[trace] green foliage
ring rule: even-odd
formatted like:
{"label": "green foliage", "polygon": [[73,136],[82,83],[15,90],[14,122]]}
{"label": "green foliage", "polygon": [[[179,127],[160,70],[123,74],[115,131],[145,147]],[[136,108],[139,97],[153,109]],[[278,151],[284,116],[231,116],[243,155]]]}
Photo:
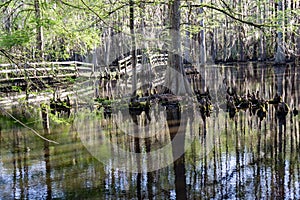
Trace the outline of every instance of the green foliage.
{"label": "green foliage", "polygon": [[30,40],[31,32],[25,29],[21,29],[23,30],[17,30],[13,32],[9,33],[2,32],[0,38],[0,47],[10,49],[15,46],[26,46],[27,44]]}
{"label": "green foliage", "polygon": [[22,93],[22,88],[19,86],[12,86],[12,90],[20,93],[21,91]]}
{"label": "green foliage", "polygon": [[49,113],[49,117],[52,123],[53,122],[55,124],[60,124],[69,125],[70,123],[70,119],[61,117],[59,117],[55,114]]}
{"label": "green foliage", "polygon": [[72,84],[75,83],[76,79],[77,78],[71,77],[66,77],[66,79],[65,77],[66,81]]}

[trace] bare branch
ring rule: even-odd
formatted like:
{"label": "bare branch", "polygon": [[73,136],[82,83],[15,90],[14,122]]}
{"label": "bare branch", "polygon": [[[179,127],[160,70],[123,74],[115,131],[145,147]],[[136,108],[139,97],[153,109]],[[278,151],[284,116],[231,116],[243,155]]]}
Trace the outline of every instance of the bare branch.
{"label": "bare branch", "polygon": [[17,122],[23,126],[31,131],[36,135],[42,139],[48,142],[56,144],[60,144],[58,142],[51,140],[48,139],[39,134],[39,133],[25,124],[19,120],[7,111],[4,109],[0,107],[0,109],[8,115]]}
{"label": "bare branch", "polygon": [[81,10],[85,10],[85,8],[84,7],[76,6],[67,2],[63,1],[64,0],[60,0],[58,1],[65,5],[69,7],[70,7]]}
{"label": "bare branch", "polygon": [[87,9],[97,16],[98,20],[99,18],[101,22],[102,21],[105,25],[109,26],[102,17],[91,8],[83,1],[85,0],[81,0],[81,1]]}
{"label": "bare branch", "polygon": [[[239,18],[232,13],[231,13],[228,11],[211,4],[207,4],[203,3],[204,4],[198,4],[190,5],[191,7],[202,8],[209,8],[217,11],[222,13],[235,20],[242,23],[252,26],[257,28],[262,29],[265,27],[276,27],[278,26],[267,24],[262,24],[256,23]],[[182,6],[185,7],[187,6]]]}

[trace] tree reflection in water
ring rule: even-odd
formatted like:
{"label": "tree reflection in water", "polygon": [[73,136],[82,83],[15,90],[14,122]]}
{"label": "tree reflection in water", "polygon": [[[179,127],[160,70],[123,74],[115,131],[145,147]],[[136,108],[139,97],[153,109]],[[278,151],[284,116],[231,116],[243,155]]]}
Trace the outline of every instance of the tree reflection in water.
{"label": "tree reflection in water", "polygon": [[[83,199],[93,198],[106,199],[229,199],[237,198],[246,199],[300,199],[300,165],[299,160],[300,138],[299,130],[300,126],[299,115],[295,116],[288,114],[285,119],[285,123],[280,123],[273,105],[268,106],[267,116],[261,121],[257,115],[250,115],[249,110],[237,112],[232,120],[223,109],[227,87],[236,87],[239,95],[246,94],[248,90],[253,91],[259,90],[261,96],[269,100],[279,91],[283,98],[290,108],[299,108],[300,76],[300,67],[289,65],[279,69],[269,66],[262,66],[255,64],[241,64],[237,67],[219,67],[214,66],[203,69],[206,73],[206,85],[210,86],[214,111],[204,124],[200,116],[195,115],[192,119],[184,116],[183,111],[175,107],[166,110],[156,109],[157,113],[149,112],[152,120],[138,130],[143,134],[148,134],[152,137],[137,138],[124,134],[116,124],[117,121],[123,121],[125,130],[129,132],[134,130],[127,122],[133,119],[120,113],[106,119],[101,114],[82,122],[82,126],[87,133],[92,133],[100,139],[99,128],[122,148],[135,152],[150,152],[161,147],[170,142],[175,135],[182,138],[181,143],[173,143],[169,156],[173,156],[178,151],[186,150],[185,154],[180,157],[172,164],[161,169],[148,172],[155,160],[140,158],[138,165],[142,169],[141,173],[127,173],[114,168],[112,164],[104,165],[93,157],[85,148],[78,137],[78,131],[73,124],[68,125],[64,124],[58,125],[50,121],[51,133],[49,137],[61,143],[57,145],[48,144],[36,138],[25,129],[9,123],[8,118],[1,118],[0,123],[1,136],[0,143],[0,199],[36,199],[40,198]],[[114,88],[108,88],[111,84],[106,84],[104,88],[99,88],[99,93],[105,95],[115,94]],[[185,149],[184,142],[193,139],[191,147]],[[147,116],[143,114],[137,118],[137,123],[145,120]],[[195,87],[202,88],[203,84],[198,82]],[[40,122],[35,128],[42,130]],[[111,162],[118,162],[117,156]],[[100,149],[105,144],[98,143]],[[206,131],[206,138],[202,137]],[[41,120],[37,114],[36,119]],[[162,156],[161,160],[167,159]]]}
{"label": "tree reflection in water", "polygon": [[[45,169],[46,175],[45,175],[47,191],[46,199],[48,200],[52,199],[52,188],[51,171],[51,167],[50,156],[51,158],[49,146],[49,141],[44,141],[44,153]],[[47,138],[50,133],[49,120],[48,111],[45,106],[41,105],[41,109],[42,121],[43,128],[45,137]]]}
{"label": "tree reflection in water", "polygon": [[[176,158],[178,154],[182,154],[179,158],[175,160],[173,164],[174,166],[175,181],[175,185],[176,199],[187,199],[186,182],[185,156],[184,152],[183,154],[181,153],[185,151],[185,135],[186,133],[181,130],[185,130],[185,123],[180,124],[181,118],[185,116],[181,116],[180,106],[181,105],[178,104],[174,105],[167,105],[166,108],[166,117],[169,130],[170,137],[172,142],[172,152],[173,158]],[[174,141],[175,136],[180,138]]]}

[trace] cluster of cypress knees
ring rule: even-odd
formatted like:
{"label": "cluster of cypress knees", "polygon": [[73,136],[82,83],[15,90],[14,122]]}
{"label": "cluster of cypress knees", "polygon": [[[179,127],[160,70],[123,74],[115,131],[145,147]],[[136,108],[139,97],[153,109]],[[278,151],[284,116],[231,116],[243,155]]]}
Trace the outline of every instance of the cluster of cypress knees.
{"label": "cluster of cypress knees", "polygon": [[55,98],[54,97],[50,99],[50,109],[52,114],[56,114],[57,113],[59,114],[63,112],[67,113],[68,116],[70,116],[71,104],[69,97],[68,95],[64,100],[61,100],[59,97]]}
{"label": "cluster of cypress knees", "polygon": [[[285,120],[288,113],[289,113],[290,109],[288,105],[283,101],[282,96],[277,93],[275,95],[273,98],[274,99],[266,100],[262,97],[260,97],[259,92],[260,91],[250,93],[249,89],[246,95],[242,96],[237,95],[236,89],[234,89],[228,88],[226,97],[227,103],[227,112],[229,112],[229,116],[232,118],[234,117],[237,111],[249,109],[250,113],[250,115],[255,114],[262,120],[267,116],[267,112],[269,108],[269,105],[273,105],[275,109],[275,113],[276,117],[280,120]],[[295,116],[299,113],[295,106],[292,112],[292,114]]]}
{"label": "cluster of cypress knees", "polygon": [[[277,92],[273,99],[267,100],[259,96],[259,91],[250,93],[249,89],[246,94],[242,96],[238,95],[236,89],[228,87],[226,93],[226,107],[225,111],[229,113],[229,116],[232,120],[240,110],[249,110],[251,116],[256,115],[262,120],[267,116],[267,112],[269,108],[269,105],[273,105],[275,109],[276,117],[280,120],[285,120],[287,115],[290,111],[289,106],[283,101],[282,97]],[[177,97],[170,92],[165,90],[163,93],[158,93],[156,89],[151,92],[147,91],[147,92],[143,94],[136,94],[130,97],[129,104],[129,111],[138,115],[144,111],[149,112],[152,102],[160,103],[168,108],[172,107],[177,108],[180,104],[180,98]],[[197,99],[200,112],[201,116],[203,120],[210,116],[213,111],[213,107],[212,98],[208,88],[203,94],[198,90],[194,91]],[[104,107],[104,114],[107,115],[111,114],[111,105],[112,99],[108,97],[104,98],[96,98],[95,100],[100,104],[99,108]],[[292,111],[292,115],[298,115],[298,111],[295,106]]]}
{"label": "cluster of cypress knees", "polygon": [[[259,91],[250,93],[249,89],[246,95],[241,96],[237,94],[236,89],[228,87],[226,93],[226,107],[225,111],[229,113],[229,117],[232,119],[237,115],[235,114],[241,110],[247,111],[245,110],[249,109],[251,116],[256,114],[262,121],[267,115],[267,112],[269,108],[269,105],[273,105],[275,109],[275,113],[277,118],[281,121],[285,121],[286,117],[290,110],[289,106],[285,103],[280,95],[276,93],[273,99],[267,100],[259,96]],[[210,116],[210,113],[214,110],[211,101],[211,96],[209,90],[205,91],[207,92],[202,93],[195,91],[196,96],[199,103],[200,112],[203,119]],[[294,116],[298,115],[298,111],[295,106],[291,114]]]}

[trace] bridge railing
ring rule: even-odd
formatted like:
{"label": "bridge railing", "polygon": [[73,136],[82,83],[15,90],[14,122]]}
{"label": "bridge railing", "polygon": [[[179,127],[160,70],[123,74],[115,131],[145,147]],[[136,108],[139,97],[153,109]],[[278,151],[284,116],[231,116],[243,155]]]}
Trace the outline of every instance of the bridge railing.
{"label": "bridge railing", "polygon": [[68,61],[64,62],[42,62],[14,64],[0,64],[0,81],[14,80],[18,80],[28,78],[39,78],[56,77],[60,77],[78,75],[82,73],[88,73],[92,74],[95,68],[94,64],[75,61]]}
{"label": "bridge railing", "polygon": [[[127,57],[118,61],[118,65],[119,71],[130,71],[132,68],[132,62],[131,64],[132,60],[131,61],[132,57],[131,55]],[[137,64],[143,63],[142,62],[142,55],[137,55]]]}
{"label": "bridge railing", "polygon": [[[161,65],[166,65],[167,63],[168,58],[168,54],[154,54],[150,56],[149,57],[149,61],[152,67],[155,67]],[[119,70],[123,72],[127,71],[128,72],[132,70],[132,57],[131,55],[123,59],[118,61],[118,66]],[[142,55],[137,55],[137,64],[141,64],[142,62]]]}
{"label": "bridge railing", "polygon": [[154,67],[161,65],[167,65],[168,58],[168,54],[154,54],[150,56],[150,62],[153,67]]}

